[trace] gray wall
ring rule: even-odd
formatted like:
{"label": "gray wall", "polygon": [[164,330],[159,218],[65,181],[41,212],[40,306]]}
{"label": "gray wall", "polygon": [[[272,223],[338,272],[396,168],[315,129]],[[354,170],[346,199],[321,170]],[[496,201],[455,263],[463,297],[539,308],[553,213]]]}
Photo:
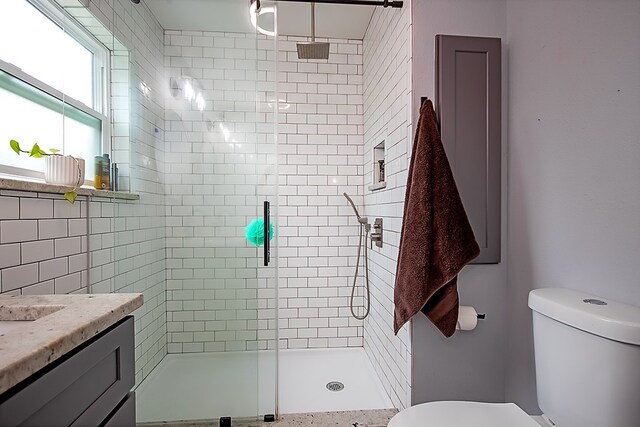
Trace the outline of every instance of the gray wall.
{"label": "gray wall", "polygon": [[[483,401],[503,401],[505,378],[506,293],[507,277],[505,257],[506,251],[506,137],[506,119],[503,119],[503,169],[502,263],[490,265],[474,265],[464,268],[459,281],[459,291],[462,305],[474,305],[479,312],[485,312],[488,316],[475,331],[459,333],[447,340],[419,313],[412,322],[412,404],[445,399],[463,399]],[[417,123],[421,96],[434,97],[434,38],[436,34],[455,34],[506,38],[505,0],[430,0],[413,2],[413,58],[414,118],[413,123]],[[506,117],[506,48],[503,43],[503,117]]]}
{"label": "gray wall", "polygon": [[509,325],[509,344],[506,397],[531,412],[537,411],[532,346],[531,319],[526,303],[528,292],[534,288],[554,286],[577,289],[640,306],[640,113],[640,0],[547,0],[525,1],[509,0],[507,8],[510,80],[509,87],[509,207],[508,217],[509,281],[508,291]]}
{"label": "gray wall", "polygon": [[536,402],[531,315],[526,303],[530,289],[553,286],[577,289],[640,306],[640,145],[640,0],[531,0],[503,0],[457,1],[427,0],[413,4],[414,124],[420,96],[433,96],[434,56],[433,35],[440,33],[503,37],[505,120],[503,154],[509,153],[503,180],[508,179],[503,201],[509,208],[503,219],[503,264],[467,267],[461,276],[461,302],[486,312],[488,317],[476,331],[457,335],[447,341],[422,317],[417,315],[412,328],[413,363],[412,403],[443,399],[505,400],[514,402],[533,415],[540,412]]}

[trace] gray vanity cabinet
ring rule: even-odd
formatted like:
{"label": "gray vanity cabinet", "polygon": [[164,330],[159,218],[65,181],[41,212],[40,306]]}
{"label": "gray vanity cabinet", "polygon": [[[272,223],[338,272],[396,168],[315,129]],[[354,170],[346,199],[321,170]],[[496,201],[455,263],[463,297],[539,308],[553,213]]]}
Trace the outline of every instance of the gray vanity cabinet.
{"label": "gray vanity cabinet", "polygon": [[134,326],[133,317],[127,317],[97,336],[91,339],[34,375],[0,396],[0,426],[27,426],[31,427],[48,426],[99,426],[122,427],[135,425],[135,395],[131,390],[135,383],[134,366]]}

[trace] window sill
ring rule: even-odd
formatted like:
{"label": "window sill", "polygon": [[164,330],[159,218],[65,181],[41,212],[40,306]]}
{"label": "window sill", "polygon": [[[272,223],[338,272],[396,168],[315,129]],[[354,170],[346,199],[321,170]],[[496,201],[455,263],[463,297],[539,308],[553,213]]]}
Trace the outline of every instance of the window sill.
{"label": "window sill", "polygon": [[[40,180],[25,178],[9,178],[0,176],[0,190],[7,190],[33,192],[59,194],[63,194],[69,191],[71,187],[51,184],[48,184]],[[86,186],[82,186],[76,190],[77,194],[81,196],[97,197],[114,199],[129,200],[139,200],[140,196],[137,194],[119,191],[101,190]]]}

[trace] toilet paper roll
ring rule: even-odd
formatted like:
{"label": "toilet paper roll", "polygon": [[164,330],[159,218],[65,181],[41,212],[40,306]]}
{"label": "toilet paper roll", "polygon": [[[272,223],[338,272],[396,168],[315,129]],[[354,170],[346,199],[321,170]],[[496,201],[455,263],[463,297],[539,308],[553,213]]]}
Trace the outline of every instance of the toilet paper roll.
{"label": "toilet paper roll", "polygon": [[459,314],[456,329],[466,331],[474,330],[476,328],[478,321],[478,314],[474,307],[468,306],[459,306]]}

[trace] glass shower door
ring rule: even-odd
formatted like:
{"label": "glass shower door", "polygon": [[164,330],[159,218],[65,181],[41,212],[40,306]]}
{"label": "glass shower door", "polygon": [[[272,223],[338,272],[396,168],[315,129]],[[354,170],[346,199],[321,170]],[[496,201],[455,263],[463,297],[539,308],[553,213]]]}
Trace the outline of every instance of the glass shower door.
{"label": "glass shower door", "polygon": [[254,418],[276,413],[277,327],[277,250],[277,145],[274,114],[275,72],[274,37],[258,33],[252,22],[248,3],[231,0],[214,0],[216,10],[227,13],[230,26],[216,31],[167,31],[165,48],[170,94],[167,99],[165,117],[167,233],[167,332],[169,357],[184,361],[177,380],[186,397],[174,394],[181,403],[168,402],[173,411],[162,421],[231,418]]}

